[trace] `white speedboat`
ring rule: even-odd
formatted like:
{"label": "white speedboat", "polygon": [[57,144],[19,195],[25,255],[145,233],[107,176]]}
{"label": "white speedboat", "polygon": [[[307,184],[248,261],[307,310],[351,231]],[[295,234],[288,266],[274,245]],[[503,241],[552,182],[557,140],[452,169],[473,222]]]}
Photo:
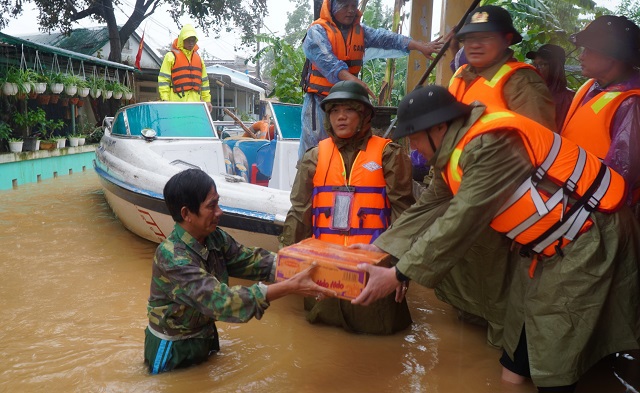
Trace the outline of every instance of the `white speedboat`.
{"label": "white speedboat", "polygon": [[220,205],[224,213],[219,225],[243,244],[274,249],[290,204],[289,195],[295,177],[300,131],[300,106],[265,102],[265,109],[274,121],[275,129],[272,141],[232,135],[240,129],[233,121],[213,121],[204,103],[149,102],[126,106],[104,121],[104,135],[96,152],[95,168],[103,187],[105,196],[111,208],[127,229],[146,239],[159,243],[172,231],[174,223],[165,205],[162,192],[165,184],[172,175],[189,168],[201,168],[215,180],[220,198]]}

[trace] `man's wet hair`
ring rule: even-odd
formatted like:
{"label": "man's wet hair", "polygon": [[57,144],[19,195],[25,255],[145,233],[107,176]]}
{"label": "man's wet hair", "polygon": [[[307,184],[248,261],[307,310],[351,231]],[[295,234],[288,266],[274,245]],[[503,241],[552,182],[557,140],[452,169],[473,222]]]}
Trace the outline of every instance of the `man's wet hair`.
{"label": "man's wet hair", "polygon": [[205,172],[199,169],[188,169],[171,177],[164,187],[163,193],[166,205],[174,221],[178,223],[183,221],[181,210],[183,206],[193,213],[197,215],[201,204],[206,198],[212,188],[216,188],[214,180]]}

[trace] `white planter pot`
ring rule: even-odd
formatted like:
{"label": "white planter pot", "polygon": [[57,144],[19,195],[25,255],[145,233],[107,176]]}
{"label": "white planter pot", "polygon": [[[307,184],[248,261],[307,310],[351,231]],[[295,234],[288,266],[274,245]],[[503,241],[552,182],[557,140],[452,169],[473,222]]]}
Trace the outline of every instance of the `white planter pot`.
{"label": "white planter pot", "polygon": [[61,83],[52,83],[54,84],[50,84],[50,89],[53,94],[60,94],[64,89],[64,85]]}
{"label": "white planter pot", "polygon": [[2,87],[3,94],[7,95],[8,96],[16,95],[18,91],[18,85],[15,83],[5,82]]}
{"label": "white planter pot", "polygon": [[46,90],[46,88],[47,84],[42,82],[38,83],[35,83],[34,85],[34,89],[35,93],[40,94],[44,93]]}
{"label": "white planter pot", "polygon": [[78,146],[83,146],[85,143],[86,138],[78,138]]}
{"label": "white planter pot", "polygon": [[15,153],[17,153],[22,152],[23,142],[24,141],[20,141],[18,142],[9,142],[9,146],[10,152]]}
{"label": "white planter pot", "polygon": [[85,97],[89,95],[90,89],[91,88],[85,87],[81,87],[83,88],[78,88],[78,93],[77,93],[79,97]]}
{"label": "white planter pot", "polygon": [[106,90],[105,92],[104,90],[104,99],[108,99],[112,97],[113,93],[113,91]]}
{"label": "white planter pot", "polygon": [[96,98],[100,97],[101,93],[102,93],[101,89],[91,89],[90,92],[91,97]]}
{"label": "white planter pot", "polygon": [[113,92],[113,98],[116,99],[121,99],[123,95],[123,92]]}
{"label": "white planter pot", "polygon": [[25,93],[27,94],[31,92],[31,83],[23,83],[22,85]]}
{"label": "white planter pot", "polygon": [[66,85],[64,88],[65,93],[70,96],[72,96],[76,94],[77,92],[77,86],[75,85]]}
{"label": "white planter pot", "polygon": [[79,144],[79,138],[75,137],[69,137],[70,147],[77,147]]}
{"label": "white planter pot", "polygon": [[60,138],[58,139],[57,140],[57,147],[60,148],[64,148],[66,144],[66,138]]}
{"label": "white planter pot", "polygon": [[126,100],[130,100],[132,98],[133,94],[132,92],[126,92],[124,95],[124,96]]}

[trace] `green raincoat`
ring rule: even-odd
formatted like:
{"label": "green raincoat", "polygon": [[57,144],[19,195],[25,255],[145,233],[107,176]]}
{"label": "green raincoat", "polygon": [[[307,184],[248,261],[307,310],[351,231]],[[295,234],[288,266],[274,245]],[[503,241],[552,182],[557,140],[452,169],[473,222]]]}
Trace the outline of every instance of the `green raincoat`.
{"label": "green raincoat", "polygon": [[[455,146],[469,128],[483,114],[484,106],[476,106],[467,120],[458,119],[451,124],[432,162],[435,174],[426,194],[373,243],[397,257],[399,270],[417,282],[428,287],[443,286],[460,290],[448,299],[453,304],[497,323],[505,311],[503,345],[508,354],[512,357],[524,325],[526,331],[532,380],[538,386],[559,386],[573,384],[590,366],[609,353],[638,348],[640,330],[638,304],[640,287],[637,262],[640,257],[640,228],[627,207],[614,214],[592,213],[594,226],[564,249],[565,258],[558,255],[540,260],[533,279],[527,275],[531,260],[510,251],[511,241],[488,227],[501,205],[534,170],[522,141],[518,135],[507,131],[492,132],[479,136],[466,145],[459,161],[464,173],[459,191],[454,197],[442,178],[442,173]],[[441,206],[444,200],[449,200],[446,210]]]}
{"label": "green raincoat", "polygon": [[[327,299],[317,302],[311,298],[306,298],[304,304],[307,311],[307,319],[311,322],[321,322],[336,326],[340,326],[349,331],[374,334],[390,334],[405,328],[412,322],[406,300],[401,303],[396,303],[393,294],[368,307],[352,305],[349,301],[337,299]],[[286,246],[312,236],[312,200],[313,184],[318,158],[318,148],[314,147],[306,152],[299,165],[291,194],[292,206],[286,217],[281,242]],[[396,143],[388,143],[383,152],[382,162],[387,193],[392,207],[391,218],[392,222],[414,202],[412,191],[411,162],[407,154]],[[370,125],[363,125],[363,132],[349,139],[336,139],[327,118],[325,128],[336,144],[343,158],[347,177],[359,151],[364,150],[372,134]]]}

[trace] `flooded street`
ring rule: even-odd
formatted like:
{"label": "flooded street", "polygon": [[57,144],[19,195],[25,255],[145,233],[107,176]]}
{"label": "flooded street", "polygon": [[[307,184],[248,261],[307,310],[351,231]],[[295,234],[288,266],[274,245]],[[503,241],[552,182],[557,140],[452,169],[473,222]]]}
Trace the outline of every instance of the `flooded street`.
{"label": "flooded street", "polygon": [[[391,336],[371,336],[350,334],[336,328],[310,324],[304,319],[301,297],[290,297],[274,302],[261,321],[253,320],[246,324],[219,323],[221,351],[203,365],[150,377],[143,363],[143,343],[151,265],[156,245],[128,232],[113,215],[105,201],[96,173],[89,171],[22,186],[15,190],[0,191],[0,218],[2,323],[0,329],[0,392],[249,392],[333,392],[528,393],[537,391],[531,384],[516,386],[500,382],[499,351],[485,345],[485,329],[459,322],[452,308],[436,299],[431,290],[412,284],[408,296],[414,322],[410,329]],[[640,354],[633,353],[602,361],[580,383],[577,391],[605,393],[637,392],[640,386]]]}

